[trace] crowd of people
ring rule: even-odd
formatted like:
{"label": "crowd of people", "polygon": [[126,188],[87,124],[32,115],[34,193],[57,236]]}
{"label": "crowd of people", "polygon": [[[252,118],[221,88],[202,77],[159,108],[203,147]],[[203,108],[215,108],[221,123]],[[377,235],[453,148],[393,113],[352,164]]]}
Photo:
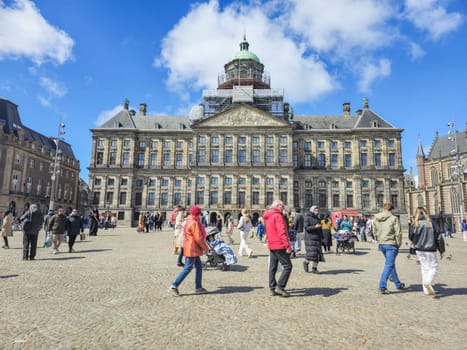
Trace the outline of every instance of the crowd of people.
{"label": "crowd of people", "polygon": [[[238,255],[250,257],[254,254],[247,241],[248,237],[252,238],[255,230],[259,241],[266,243],[269,251],[269,283],[270,295],[287,297],[291,294],[285,289],[293,269],[292,259],[301,251],[303,241],[305,249],[303,268],[305,272],[318,273],[318,264],[325,261],[325,252],[331,251],[332,241],[332,231],[357,235],[364,243],[367,239],[378,244],[378,249],[384,257],[384,267],[379,280],[378,287],[381,294],[391,294],[387,287],[388,280],[392,281],[399,291],[407,287],[399,278],[396,268],[396,259],[402,243],[402,231],[399,219],[393,212],[394,206],[390,203],[385,203],[382,212],[369,216],[350,217],[343,215],[333,223],[329,216],[321,216],[318,206],[312,206],[307,214],[302,214],[298,207],[293,214],[286,211],[282,200],[275,200],[270,207],[257,221],[255,229],[248,209],[244,209],[235,226],[232,217],[226,217],[225,231],[230,244],[235,243],[232,237],[233,227],[238,229],[240,241]],[[200,258],[203,254],[208,254],[210,248],[206,241],[206,230],[215,229],[222,239],[222,219],[218,216],[216,221],[209,224],[198,206],[192,206],[189,211],[189,215],[185,218],[185,208],[179,207],[174,209],[176,219],[174,223],[174,254],[177,254],[177,266],[184,267],[168,289],[175,297],[180,295],[178,287],[195,266],[196,271],[195,282],[195,294],[207,293],[202,284],[202,264]],[[436,295],[433,282],[439,267],[436,253],[438,250],[441,260],[444,256],[445,246],[443,238],[444,230],[431,221],[425,209],[420,207],[409,227],[409,236],[421,267],[423,292],[428,295]],[[279,279],[275,278],[280,264],[282,267]]]}

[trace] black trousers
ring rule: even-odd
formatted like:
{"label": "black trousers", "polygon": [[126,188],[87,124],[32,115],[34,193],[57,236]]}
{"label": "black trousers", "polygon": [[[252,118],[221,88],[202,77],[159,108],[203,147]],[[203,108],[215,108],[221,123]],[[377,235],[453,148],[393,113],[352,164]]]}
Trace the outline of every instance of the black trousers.
{"label": "black trousers", "polygon": [[34,259],[36,255],[37,244],[38,238],[38,234],[29,234],[23,233],[23,259],[27,260],[28,259]]}
{"label": "black trousers", "polygon": [[73,246],[75,242],[77,235],[68,235],[68,241],[69,251],[71,252]]}
{"label": "black trousers", "polygon": [[[284,289],[286,286],[292,270],[292,265],[290,257],[285,248],[280,250],[271,250],[269,257],[269,285],[270,289],[274,289],[277,287]],[[279,262],[282,265],[283,269],[278,282],[277,282],[275,277],[278,267]]]}

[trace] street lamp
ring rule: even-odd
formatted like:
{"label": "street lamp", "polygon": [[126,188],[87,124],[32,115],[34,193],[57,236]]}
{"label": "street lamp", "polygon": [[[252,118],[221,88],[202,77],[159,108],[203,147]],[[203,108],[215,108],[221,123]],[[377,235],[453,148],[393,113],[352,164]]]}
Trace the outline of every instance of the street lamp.
{"label": "street lamp", "polygon": [[455,161],[454,171],[452,172],[451,177],[453,179],[457,179],[457,184],[459,196],[459,211],[460,213],[459,228],[464,217],[464,201],[462,181],[464,166],[460,159],[460,155],[459,148],[457,140],[457,132],[458,131],[454,130],[455,124],[454,122],[450,122],[447,124],[450,129],[448,133],[448,140],[454,143],[454,149],[451,150],[451,155],[454,157]]}
{"label": "street lamp", "polygon": [[65,129],[65,123],[59,123],[57,134],[57,137],[55,141],[56,146],[53,166],[51,180],[51,188],[50,197],[49,210],[54,211],[55,192],[56,182],[58,175],[60,171],[59,167],[60,167],[61,156],[62,152],[59,147],[61,136],[65,134],[64,127]]}

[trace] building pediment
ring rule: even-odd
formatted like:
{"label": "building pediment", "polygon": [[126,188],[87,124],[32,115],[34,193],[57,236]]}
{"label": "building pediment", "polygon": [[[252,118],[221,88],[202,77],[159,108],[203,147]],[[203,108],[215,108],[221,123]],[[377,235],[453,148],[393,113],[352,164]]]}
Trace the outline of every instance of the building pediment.
{"label": "building pediment", "polygon": [[286,126],[290,127],[290,124],[284,120],[252,107],[248,106],[242,105],[221,113],[199,122],[196,126],[209,127],[224,127],[228,126],[237,127],[253,127],[263,126],[282,127]]}

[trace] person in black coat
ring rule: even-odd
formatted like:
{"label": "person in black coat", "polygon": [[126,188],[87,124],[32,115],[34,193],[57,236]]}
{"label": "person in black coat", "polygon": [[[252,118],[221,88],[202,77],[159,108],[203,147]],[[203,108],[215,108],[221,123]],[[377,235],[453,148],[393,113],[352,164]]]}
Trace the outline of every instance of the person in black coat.
{"label": "person in black coat", "polygon": [[321,225],[321,221],[319,217],[319,210],[317,206],[311,206],[309,214],[305,216],[304,221],[304,236],[306,255],[304,260],[303,265],[305,272],[309,272],[309,262],[313,261],[311,273],[318,273],[317,267],[319,262],[324,261],[324,256],[321,249],[321,245],[323,240],[323,235]]}
{"label": "person in black coat", "polygon": [[99,225],[99,213],[97,209],[95,209],[91,211],[89,215],[89,236],[97,236],[98,229]]}
{"label": "person in black coat", "polygon": [[77,235],[83,233],[84,229],[83,224],[81,218],[78,213],[77,209],[73,209],[71,215],[67,217],[68,223],[69,221],[68,228],[68,234],[69,240],[68,239],[69,252],[71,253],[76,251],[73,248]]}
{"label": "person in black coat", "polygon": [[24,234],[23,237],[23,260],[34,260],[35,258],[39,231],[43,223],[43,216],[40,212],[36,204],[32,204],[26,212],[21,216],[20,221],[22,224]]}

